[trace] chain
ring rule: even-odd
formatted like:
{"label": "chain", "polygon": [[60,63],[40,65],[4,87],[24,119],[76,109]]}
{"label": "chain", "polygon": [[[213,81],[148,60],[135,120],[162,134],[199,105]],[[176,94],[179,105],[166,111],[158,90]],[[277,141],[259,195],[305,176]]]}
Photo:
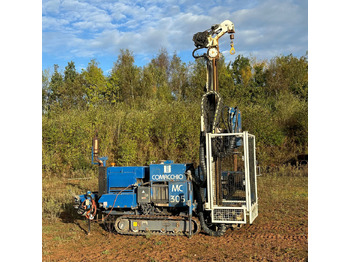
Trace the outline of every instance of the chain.
{"label": "chain", "polygon": [[232,33],[230,36],[230,41],[231,39],[230,43],[231,49],[230,48],[230,53],[231,55],[235,54],[234,43],[233,42],[234,36]]}

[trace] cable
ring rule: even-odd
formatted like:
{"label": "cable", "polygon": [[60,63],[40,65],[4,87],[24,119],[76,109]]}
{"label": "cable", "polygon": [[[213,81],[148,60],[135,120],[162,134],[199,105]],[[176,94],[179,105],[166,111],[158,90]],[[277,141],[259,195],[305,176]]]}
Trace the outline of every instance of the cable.
{"label": "cable", "polygon": [[106,217],[100,220],[103,222],[104,222],[105,219],[107,219],[108,215],[109,216],[113,209],[115,205],[117,197],[124,191],[129,188],[133,186],[133,185],[134,184],[130,185],[122,190],[118,192],[118,195],[117,193],[113,204],[109,212]]}

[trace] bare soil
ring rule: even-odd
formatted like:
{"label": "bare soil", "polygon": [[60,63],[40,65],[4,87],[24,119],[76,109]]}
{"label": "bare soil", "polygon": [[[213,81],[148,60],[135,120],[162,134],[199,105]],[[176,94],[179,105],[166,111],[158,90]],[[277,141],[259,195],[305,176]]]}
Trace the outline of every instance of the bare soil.
{"label": "bare soil", "polygon": [[225,235],[221,237],[211,237],[201,233],[190,238],[183,236],[126,236],[113,234],[106,231],[97,223],[92,223],[90,236],[86,234],[87,224],[85,220],[73,218],[63,213],[59,219],[54,222],[49,220],[43,220],[43,261],[307,261],[308,253],[308,219],[307,208],[308,202],[306,177],[258,177],[259,215],[252,225],[247,224],[239,229],[228,229]]}

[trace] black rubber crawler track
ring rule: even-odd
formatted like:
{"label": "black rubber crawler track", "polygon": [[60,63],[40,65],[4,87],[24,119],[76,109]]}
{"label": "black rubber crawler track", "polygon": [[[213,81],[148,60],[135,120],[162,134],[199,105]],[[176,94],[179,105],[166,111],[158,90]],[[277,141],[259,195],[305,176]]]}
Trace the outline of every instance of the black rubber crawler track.
{"label": "black rubber crawler track", "polygon": [[[129,220],[130,219],[155,220],[164,220],[187,221],[189,217],[177,216],[167,216],[147,215],[123,215],[125,216],[121,216],[116,219],[115,224],[117,224],[119,220],[125,219]],[[157,235],[170,235],[174,236],[183,235],[188,235],[188,232],[172,232],[150,231],[142,231],[134,232],[130,230],[128,231],[121,231],[118,227],[114,227],[116,231],[118,234],[127,235],[146,235],[150,234]],[[198,219],[192,216],[192,220],[195,225],[192,232],[192,235],[198,234],[201,230],[201,228],[200,223]]]}

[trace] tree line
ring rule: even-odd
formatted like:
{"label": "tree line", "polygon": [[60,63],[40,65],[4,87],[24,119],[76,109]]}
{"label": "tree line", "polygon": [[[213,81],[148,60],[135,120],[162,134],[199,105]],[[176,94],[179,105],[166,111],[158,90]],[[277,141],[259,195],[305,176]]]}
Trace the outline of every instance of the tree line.
{"label": "tree line", "polygon": [[[204,93],[206,78],[206,64],[203,58],[185,64],[177,54],[169,55],[165,49],[161,49],[155,57],[144,67],[136,67],[133,53],[129,49],[121,50],[109,74],[105,75],[96,60],[91,60],[85,69],[78,72],[73,61],[69,62],[62,73],[56,64],[52,73],[43,69],[42,78],[43,146],[43,168],[48,172],[58,172],[90,168],[89,157],[90,138],[95,129],[99,129],[100,135],[106,140],[101,145],[103,150],[115,163],[129,165],[144,164],[152,160],[171,158],[177,161],[198,161],[198,141],[201,97]],[[263,164],[281,164],[300,153],[307,153],[308,55],[298,58],[292,55],[277,56],[268,61],[262,61],[238,55],[233,62],[226,63],[224,56],[218,61],[219,83],[219,91],[226,105],[239,107],[242,113],[243,128],[256,136],[258,156]]]}

